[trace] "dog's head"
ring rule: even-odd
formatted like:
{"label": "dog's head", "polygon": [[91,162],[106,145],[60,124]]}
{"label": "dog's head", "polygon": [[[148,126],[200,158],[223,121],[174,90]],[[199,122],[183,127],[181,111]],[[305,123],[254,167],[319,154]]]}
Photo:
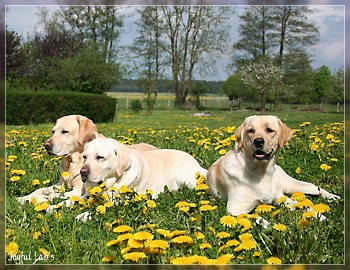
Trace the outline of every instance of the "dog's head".
{"label": "dog's head", "polygon": [[53,135],[44,145],[48,153],[49,154],[59,156],[69,156],[73,153],[83,149],[83,147],[86,143],[94,138],[97,128],[93,121],[88,118],[84,116],[78,115],[69,115],[57,119],[56,123],[52,130]]}
{"label": "dog's head", "polygon": [[285,143],[291,139],[292,135],[292,130],[283,123],[278,117],[269,115],[262,115],[260,116],[253,116],[247,117],[243,123],[237,128],[236,133],[237,144],[239,149],[242,149],[257,162],[267,162],[274,156],[278,149],[283,147]]}
{"label": "dog's head", "polygon": [[118,179],[122,177],[124,173],[131,165],[131,161],[129,151],[124,145],[111,138],[98,138],[86,144],[84,152],[83,151],[84,164],[80,171],[83,182],[97,183],[99,184],[109,178],[115,177]]}

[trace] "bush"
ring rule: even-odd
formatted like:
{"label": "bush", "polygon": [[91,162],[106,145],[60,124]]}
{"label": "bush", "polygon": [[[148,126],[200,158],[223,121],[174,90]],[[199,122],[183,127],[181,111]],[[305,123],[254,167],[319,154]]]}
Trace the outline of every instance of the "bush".
{"label": "bush", "polygon": [[101,95],[63,91],[46,91],[38,92],[21,91],[17,92],[8,92],[6,96],[6,121],[8,125],[22,125],[55,122],[56,119],[63,116],[71,114],[79,114],[84,115],[96,122],[109,122],[113,120],[115,110],[116,100],[105,95]]}
{"label": "bush", "polygon": [[131,100],[130,104],[131,106],[132,111],[135,113],[139,113],[142,109],[142,104],[140,100]]}

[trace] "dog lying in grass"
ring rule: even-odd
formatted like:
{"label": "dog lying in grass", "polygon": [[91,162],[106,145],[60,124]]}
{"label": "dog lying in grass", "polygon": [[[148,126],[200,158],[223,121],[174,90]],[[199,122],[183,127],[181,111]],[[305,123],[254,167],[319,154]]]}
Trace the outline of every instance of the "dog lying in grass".
{"label": "dog lying in grass", "polygon": [[[60,177],[57,184],[46,188],[41,188],[36,190],[29,195],[17,198],[17,201],[21,203],[30,202],[34,199],[36,203],[53,200],[55,198],[69,198],[73,196],[81,197],[85,192],[85,188],[81,178],[80,171],[83,164],[83,159],[82,154],[85,144],[97,138],[103,138],[105,137],[97,132],[97,128],[91,119],[81,115],[69,115],[57,119],[56,123],[52,130],[53,135],[44,145],[48,154],[56,156],[62,156],[63,158],[60,164]],[[127,146],[127,147],[144,151],[157,149],[155,146],[144,143],[138,144]],[[62,194],[58,191],[62,186],[72,190]]]}
{"label": "dog lying in grass", "polygon": [[[237,142],[233,149],[224,156],[218,159],[209,169],[207,175],[207,182],[210,194],[220,197],[227,202],[227,212],[235,216],[252,211],[258,204],[265,203],[269,204],[274,203],[286,193],[291,194],[295,192],[302,192],[306,194],[319,195],[328,199],[336,199],[340,197],[330,193],[314,184],[296,180],[287,174],[281,167],[276,164],[277,153],[292,136],[292,130],[283,123],[280,119],[275,116],[250,116],[245,119],[242,125],[237,128],[236,133]],[[290,198],[285,204],[294,205]]]}

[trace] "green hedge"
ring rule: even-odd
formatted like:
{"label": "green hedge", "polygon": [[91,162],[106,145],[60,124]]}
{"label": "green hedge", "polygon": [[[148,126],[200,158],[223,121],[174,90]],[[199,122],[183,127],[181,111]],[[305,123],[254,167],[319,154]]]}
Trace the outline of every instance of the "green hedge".
{"label": "green hedge", "polygon": [[56,119],[63,116],[71,114],[80,114],[92,119],[95,123],[102,122],[109,122],[113,120],[116,106],[116,99],[103,95],[90,94],[78,92],[58,91],[46,91],[38,92],[22,91],[11,92],[6,93],[6,123],[10,125],[20,125],[46,123],[55,122]]}

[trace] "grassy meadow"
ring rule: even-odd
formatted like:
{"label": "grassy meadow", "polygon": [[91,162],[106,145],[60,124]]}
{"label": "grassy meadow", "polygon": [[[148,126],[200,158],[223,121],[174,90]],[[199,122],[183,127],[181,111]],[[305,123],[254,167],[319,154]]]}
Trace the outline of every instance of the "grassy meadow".
{"label": "grassy meadow", "polygon": [[[6,126],[6,263],[39,264],[201,264],[344,264],[344,123],[342,114],[289,111],[276,113],[294,132],[293,138],[280,152],[278,162],[288,174],[298,179],[310,182],[340,196],[340,200],[331,202],[319,197],[300,194],[287,195],[299,201],[297,210],[293,211],[280,204],[274,206],[260,205],[251,214],[234,217],[227,215],[225,203],[207,194],[204,176],[199,176],[196,189],[183,188],[175,192],[166,191],[153,201],[149,194],[141,195],[124,188],[119,192],[127,194],[127,200],[121,200],[117,195],[115,203],[103,194],[103,184],[93,190],[94,197],[87,202],[72,198],[77,203],[71,208],[61,208],[52,213],[46,213],[47,204],[36,205],[35,202],[22,206],[17,203],[16,197],[26,195],[38,188],[55,184],[59,178],[58,165],[61,159],[46,155],[43,144],[51,135],[51,129],[54,123],[34,126]],[[193,155],[203,167],[208,168],[218,158],[230,150],[235,142],[235,130],[252,111],[238,110],[233,112],[214,110],[211,117],[193,117],[194,111],[180,111],[156,110],[149,116],[143,111],[136,115],[130,111],[122,110],[117,114],[117,123],[97,123],[100,132],[125,144],[148,142],[160,148],[172,148],[185,151]],[[85,222],[76,221],[75,216],[86,211],[92,212],[92,220]],[[259,215],[271,223],[266,230],[254,222]],[[304,209],[309,205],[315,212],[323,214],[328,220],[321,221]]]}

